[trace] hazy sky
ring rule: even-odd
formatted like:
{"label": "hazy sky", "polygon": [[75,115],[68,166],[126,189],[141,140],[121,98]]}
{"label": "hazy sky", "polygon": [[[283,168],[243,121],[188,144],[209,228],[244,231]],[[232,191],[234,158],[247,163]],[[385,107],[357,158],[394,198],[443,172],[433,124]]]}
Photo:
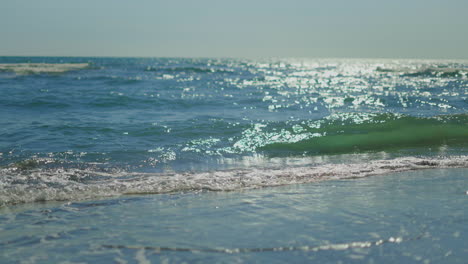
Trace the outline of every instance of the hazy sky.
{"label": "hazy sky", "polygon": [[166,0],[0,0],[0,55],[81,56],[131,56],[172,57],[329,57],[404,58],[468,58],[468,0],[286,0]]}

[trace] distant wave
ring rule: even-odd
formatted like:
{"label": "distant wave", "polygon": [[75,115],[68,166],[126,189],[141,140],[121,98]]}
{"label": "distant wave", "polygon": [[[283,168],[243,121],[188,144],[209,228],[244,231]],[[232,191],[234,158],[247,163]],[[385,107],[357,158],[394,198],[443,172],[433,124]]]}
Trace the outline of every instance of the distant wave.
{"label": "distant wave", "polygon": [[185,72],[190,73],[230,73],[235,71],[228,69],[211,68],[207,67],[154,67],[148,66],[145,70],[145,71],[156,72],[166,72],[181,73]]}
{"label": "distant wave", "polygon": [[45,73],[52,74],[64,73],[65,72],[83,69],[90,67],[90,63],[8,63],[6,64],[0,64],[0,72],[14,72],[17,74],[25,75],[30,74],[41,74]]}
{"label": "distant wave", "polygon": [[423,67],[418,69],[404,68],[387,68],[377,67],[376,70],[377,72],[388,73],[397,73],[403,76],[412,77],[440,77],[445,78],[468,77],[468,68],[455,68],[427,67]]}
{"label": "distant wave", "polygon": [[57,200],[63,201],[88,199],[129,194],[153,194],[177,192],[206,190],[213,191],[228,191],[295,184],[307,183],[330,180],[362,178],[373,175],[381,175],[394,172],[432,168],[468,168],[468,156],[460,156],[456,157],[434,158],[424,158],[408,157],[389,160],[376,160],[367,162],[347,164],[328,164],[315,166],[262,169],[254,168],[196,173],[176,173],[170,174],[148,173],[135,173],[123,171],[99,171],[91,164],[86,168],[79,169],[65,168],[41,169],[36,167],[35,161],[25,162],[0,169],[0,206],[21,203]]}

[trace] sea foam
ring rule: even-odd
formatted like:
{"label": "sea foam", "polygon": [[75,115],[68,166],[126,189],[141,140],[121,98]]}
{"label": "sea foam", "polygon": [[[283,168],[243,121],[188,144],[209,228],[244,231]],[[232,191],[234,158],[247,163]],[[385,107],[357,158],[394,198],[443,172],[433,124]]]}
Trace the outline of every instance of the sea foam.
{"label": "sea foam", "polygon": [[257,168],[239,169],[192,173],[140,173],[121,171],[105,172],[94,169],[57,168],[53,169],[38,169],[24,170],[14,167],[5,168],[0,170],[0,206],[12,204],[42,201],[61,201],[91,199],[122,195],[137,194],[153,194],[194,191],[230,191],[295,184],[299,184],[330,180],[352,179],[403,171],[433,168],[468,168],[468,156],[458,156],[456,157],[434,158],[423,158],[409,157],[386,160],[377,160],[359,163],[328,164],[313,166],[278,168]]}
{"label": "sea foam", "polygon": [[53,73],[62,73],[74,70],[78,70],[83,69],[89,67],[89,63],[9,63],[7,64],[0,64],[0,72],[4,71],[5,72],[14,72],[17,74],[23,74],[21,75],[30,74]]}

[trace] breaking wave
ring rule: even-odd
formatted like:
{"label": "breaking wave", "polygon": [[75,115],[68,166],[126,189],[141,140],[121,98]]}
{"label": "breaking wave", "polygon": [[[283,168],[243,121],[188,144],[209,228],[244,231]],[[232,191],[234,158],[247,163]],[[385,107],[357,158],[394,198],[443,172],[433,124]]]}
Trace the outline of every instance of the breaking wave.
{"label": "breaking wave", "polygon": [[294,184],[308,183],[328,180],[351,179],[403,171],[433,168],[468,168],[468,156],[458,156],[456,157],[434,158],[421,158],[411,157],[386,160],[377,160],[359,163],[327,164],[312,166],[277,168],[253,168],[191,173],[139,173],[116,170],[115,171],[98,169],[91,164],[86,168],[55,168],[45,169],[37,168],[34,162],[27,162],[0,169],[0,206],[22,203],[46,201],[61,201],[89,199],[132,194],[154,194],[193,191],[229,191]]}
{"label": "breaking wave", "polygon": [[292,125],[280,124],[275,127],[260,126],[245,130],[242,137],[234,144],[234,148],[245,150],[252,150],[257,149],[273,155],[284,154],[304,154],[342,153],[396,149],[421,146],[432,146],[465,144],[468,140],[468,116],[463,114],[432,117],[413,117],[404,115],[386,114],[346,114],[342,115],[334,115],[315,121],[306,121]]}
{"label": "breaking wave", "polygon": [[83,69],[90,67],[90,63],[9,63],[5,64],[0,64],[0,72],[13,72],[17,74],[23,75],[34,74],[42,74],[46,73],[51,74],[57,74],[66,72],[71,71]]}

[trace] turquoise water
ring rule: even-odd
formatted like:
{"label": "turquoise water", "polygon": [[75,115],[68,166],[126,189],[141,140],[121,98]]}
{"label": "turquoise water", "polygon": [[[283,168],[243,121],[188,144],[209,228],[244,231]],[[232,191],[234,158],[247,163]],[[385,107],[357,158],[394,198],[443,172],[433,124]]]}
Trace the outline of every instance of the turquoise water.
{"label": "turquoise water", "polygon": [[[116,251],[124,260],[136,255],[144,264],[144,258],[197,261],[246,262],[268,261],[287,262],[292,255],[298,263],[315,256],[322,262],[358,260],[363,256],[346,250],[335,254],[335,248],[322,250],[322,246],[356,242],[356,251],[363,250],[366,261],[382,257],[379,262],[402,258],[408,254],[422,256],[421,250],[433,247],[416,241],[429,241],[421,224],[407,220],[414,208],[426,208],[425,202],[408,194],[396,204],[384,204],[385,199],[393,199],[390,194],[382,196],[380,203],[363,208],[357,200],[347,205],[348,195],[352,194],[356,184],[381,180],[380,193],[400,191],[393,181],[401,176],[387,176],[400,172],[414,180],[403,187],[430,196],[419,188],[431,190],[439,185],[450,189],[465,186],[464,176],[468,167],[468,61],[454,61],[354,59],[268,59],[258,60],[236,59],[27,57],[0,57],[0,218],[2,242],[0,250],[13,263],[24,257],[40,256],[37,262],[56,245],[57,262],[72,258],[71,252],[82,252],[72,257],[80,261],[112,260]],[[195,203],[218,203],[225,208],[245,195],[265,195],[275,205],[260,220],[255,203],[236,204],[219,214]],[[452,200],[438,201],[448,217],[458,218],[460,202],[467,198],[458,189]],[[449,238],[441,246],[455,263],[466,253]],[[320,200],[334,189],[329,189],[318,198],[312,188],[327,188],[331,185],[341,186],[341,191],[332,195],[336,205]],[[348,218],[367,216],[369,229],[338,220],[339,213]],[[389,224],[370,230],[383,220],[376,212],[401,222],[402,231]],[[445,240],[445,226],[441,222],[435,225],[434,237]],[[296,188],[306,188],[304,195],[275,195]],[[319,210],[324,203],[330,210],[314,218],[311,210]],[[455,239],[462,239],[465,229],[452,229]],[[415,241],[408,252],[397,249],[408,241]],[[167,228],[156,232],[158,221],[167,221]],[[281,203],[300,199],[306,201],[284,207]],[[303,231],[317,227],[317,235],[308,235]],[[170,207],[172,200],[183,203],[185,207]],[[415,184],[419,180],[424,181],[426,171],[433,181]],[[375,237],[361,236],[364,232],[374,232]],[[440,260],[429,251],[428,260]],[[203,223],[209,223],[218,229],[211,230]],[[154,250],[164,251],[163,255],[153,255]],[[388,246],[393,253],[380,251]],[[133,225],[125,221],[137,217]],[[95,234],[100,234],[104,240],[96,240]],[[340,232],[324,231],[336,227]],[[331,226],[316,226],[329,221]],[[199,222],[186,222],[193,217]]]}
{"label": "turquoise water", "polygon": [[110,199],[79,202],[32,204],[0,209],[0,222],[2,263],[16,263],[20,260],[41,263],[79,262],[92,263],[183,263],[419,263],[465,263],[468,250],[466,242],[468,231],[466,208],[468,185],[466,169],[433,169],[390,174],[359,179],[326,181],[318,183],[286,186],[236,192],[198,192],[136,196],[126,196]]}
{"label": "turquoise water", "polygon": [[[358,163],[365,167],[368,161],[379,161],[403,158],[446,159],[445,167],[453,158],[465,160],[468,141],[467,111],[468,63],[461,61],[389,60],[339,60],[274,59],[256,60],[226,59],[137,58],[0,57],[0,182],[0,204],[49,200],[70,200],[126,193],[168,192],[180,189],[236,189],[225,181],[216,179],[222,172],[232,178],[242,169],[252,176],[244,177],[245,187],[259,187],[259,182],[249,186],[250,179],[260,177],[266,187],[289,181],[276,182],[252,171],[265,169],[326,166],[330,164]],[[184,186],[170,178],[187,178],[186,173],[194,180]],[[214,172],[215,176],[199,176],[204,172]],[[164,177],[168,179],[165,188],[160,179]],[[457,166],[465,166],[456,161]]]}

